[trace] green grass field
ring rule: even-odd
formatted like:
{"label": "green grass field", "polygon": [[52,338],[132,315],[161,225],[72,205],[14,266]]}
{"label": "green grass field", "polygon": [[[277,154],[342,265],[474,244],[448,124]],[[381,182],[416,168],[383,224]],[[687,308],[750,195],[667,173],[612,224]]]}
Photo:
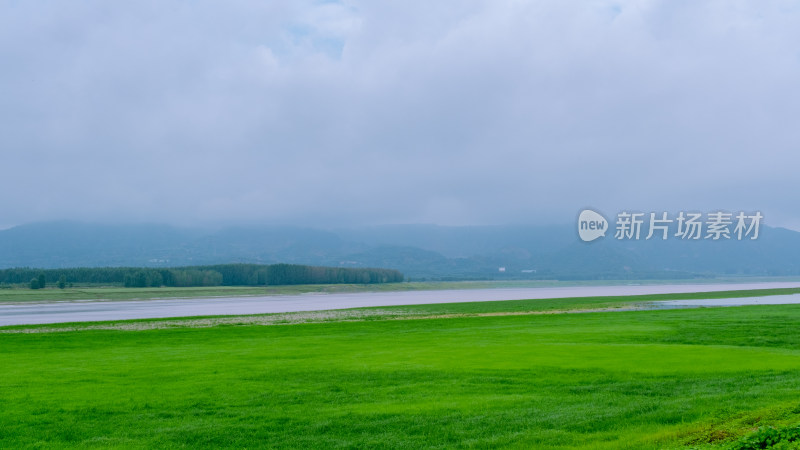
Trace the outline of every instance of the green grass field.
{"label": "green grass field", "polygon": [[[396,307],[369,319],[281,325],[221,325],[201,328],[183,327],[137,331],[84,329],[53,333],[53,326],[4,328],[0,340],[0,447],[115,447],[138,448],[168,447],[437,448],[723,448],[730,441],[762,426],[800,423],[800,305],[565,314],[537,313],[624,305],[632,299],[589,298]],[[391,311],[413,314],[398,321]]]}

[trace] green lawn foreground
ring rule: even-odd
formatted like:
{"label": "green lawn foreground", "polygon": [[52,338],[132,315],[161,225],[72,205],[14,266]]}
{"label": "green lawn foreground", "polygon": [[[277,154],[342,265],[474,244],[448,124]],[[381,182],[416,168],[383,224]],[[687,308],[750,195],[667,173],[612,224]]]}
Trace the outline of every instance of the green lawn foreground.
{"label": "green lawn foreground", "polygon": [[[345,321],[274,326],[220,326],[208,328],[176,328],[141,331],[87,330],[67,332],[0,334],[0,448],[37,447],[224,447],[365,448],[380,447],[431,448],[505,447],[520,448],[715,448],[760,426],[800,423],[800,304],[707,309],[457,317],[433,319]],[[501,312],[519,312],[526,301],[427,306],[433,311]]]}

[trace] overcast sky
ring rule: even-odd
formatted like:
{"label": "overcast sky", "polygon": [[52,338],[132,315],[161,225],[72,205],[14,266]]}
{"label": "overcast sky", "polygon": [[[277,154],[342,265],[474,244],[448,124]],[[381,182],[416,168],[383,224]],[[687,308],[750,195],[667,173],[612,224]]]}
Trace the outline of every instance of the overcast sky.
{"label": "overcast sky", "polygon": [[580,209],[589,205],[602,211],[761,210],[767,224],[800,228],[800,4],[796,1],[416,1],[320,2],[284,1],[0,1],[0,147],[2,151],[0,226],[59,219],[174,223],[284,223],[326,226],[393,223],[479,224],[572,222]]}

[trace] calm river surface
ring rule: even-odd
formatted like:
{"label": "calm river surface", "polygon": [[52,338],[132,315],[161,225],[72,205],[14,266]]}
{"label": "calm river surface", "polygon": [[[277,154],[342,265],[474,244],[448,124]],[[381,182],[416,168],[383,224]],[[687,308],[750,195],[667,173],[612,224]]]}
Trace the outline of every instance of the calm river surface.
{"label": "calm river surface", "polygon": [[[365,293],[338,293],[328,294],[316,293],[252,297],[175,299],[129,301],[83,301],[0,304],[0,326],[11,325],[98,321],[212,315],[234,315],[291,312],[383,306],[533,299],[597,296],[619,296],[636,295],[800,287],[800,282],[764,282],[759,283],[703,284],[592,286],[560,287],[411,291]],[[730,306],[735,304],[764,304],[777,301],[800,303],[800,296],[786,296],[764,297],[736,299],[739,303],[730,300],[695,300],[665,305],[674,307],[687,306]],[[706,305],[697,302],[713,302]]]}

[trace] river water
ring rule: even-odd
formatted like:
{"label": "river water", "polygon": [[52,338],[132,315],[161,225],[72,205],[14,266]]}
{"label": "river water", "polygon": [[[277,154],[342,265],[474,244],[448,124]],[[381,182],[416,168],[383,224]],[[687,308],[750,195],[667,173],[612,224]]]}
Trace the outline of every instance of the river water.
{"label": "river water", "polygon": [[800,303],[800,294],[793,294],[791,295],[778,295],[759,297],[728,298],[724,299],[709,299],[687,300],[673,300],[653,302],[658,305],[662,305],[668,307],[725,307],[736,306],[759,305],[771,305],[794,304]]}
{"label": "river water", "polygon": [[[525,288],[511,288],[347,293],[315,293],[253,297],[174,299],[119,301],[73,301],[0,304],[0,326],[12,325],[98,321],[195,316],[256,314],[404,305],[533,299],[599,296],[618,296],[699,292],[800,287],[800,282],[763,282],[758,283],[591,286]],[[710,300],[673,301],[668,307],[702,306],[728,306],[734,304],[732,299]],[[775,297],[792,297],[791,301],[786,299],[780,300],[792,303],[800,303],[800,296],[775,296],[735,299],[744,304],[764,304],[771,301],[778,301]],[[713,302],[708,304],[702,304],[697,302]]]}

